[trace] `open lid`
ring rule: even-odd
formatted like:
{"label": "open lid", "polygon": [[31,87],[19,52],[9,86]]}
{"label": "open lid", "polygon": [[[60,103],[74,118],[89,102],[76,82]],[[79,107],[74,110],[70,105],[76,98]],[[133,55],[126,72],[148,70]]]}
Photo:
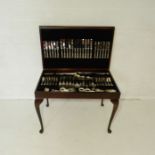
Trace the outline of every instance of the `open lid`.
{"label": "open lid", "polygon": [[84,27],[80,26],[76,27],[68,26],[41,26],[39,27],[40,31],[40,37],[42,56],[43,65],[43,69],[68,68],[88,68],[109,69],[112,49],[114,32],[115,27],[88,27],[84,26]]}

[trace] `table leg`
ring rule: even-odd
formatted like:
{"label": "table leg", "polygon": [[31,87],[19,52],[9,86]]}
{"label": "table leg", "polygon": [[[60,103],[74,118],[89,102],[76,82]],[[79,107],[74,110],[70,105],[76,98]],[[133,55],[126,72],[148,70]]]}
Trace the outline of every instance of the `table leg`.
{"label": "table leg", "polygon": [[101,99],[101,106],[104,106],[103,99]]}
{"label": "table leg", "polygon": [[46,106],[49,107],[49,102],[48,98],[46,98],[47,102]]}
{"label": "table leg", "polygon": [[118,108],[119,102],[119,100],[117,99],[115,100],[111,100],[111,101],[113,104],[113,108],[109,122],[108,127],[108,133],[111,133],[112,132],[111,128],[111,124],[115,115],[116,112]]}
{"label": "table leg", "polygon": [[44,130],[43,125],[42,119],[40,111],[40,105],[43,100],[44,99],[35,99],[35,107],[39,120],[41,127],[40,131],[38,132],[43,133]]}

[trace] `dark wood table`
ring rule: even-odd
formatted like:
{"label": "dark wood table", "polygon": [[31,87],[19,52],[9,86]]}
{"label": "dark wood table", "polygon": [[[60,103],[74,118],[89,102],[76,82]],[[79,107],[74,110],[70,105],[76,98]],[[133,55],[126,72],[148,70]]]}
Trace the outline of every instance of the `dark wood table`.
{"label": "dark wood table", "polygon": [[47,106],[49,106],[49,98],[87,98],[101,99],[101,106],[103,106],[103,99],[110,99],[113,104],[113,108],[109,122],[108,127],[108,133],[111,133],[111,124],[119,104],[120,92],[112,75],[109,69],[110,65],[114,32],[115,27],[76,27],[64,26],[66,27],[58,26],[40,26],[40,38],[42,55],[43,69],[42,73],[39,79],[37,86],[35,90],[35,106],[36,110],[41,126],[40,133],[43,133],[44,129],[41,115],[40,110],[40,105],[45,98],[47,101]]}

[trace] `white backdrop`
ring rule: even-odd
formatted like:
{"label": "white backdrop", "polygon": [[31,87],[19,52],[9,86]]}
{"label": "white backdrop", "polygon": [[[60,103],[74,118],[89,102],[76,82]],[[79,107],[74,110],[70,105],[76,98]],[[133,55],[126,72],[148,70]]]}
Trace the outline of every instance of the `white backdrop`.
{"label": "white backdrop", "polygon": [[116,27],[113,50],[111,69],[120,89],[122,92],[122,98],[136,99],[155,98],[155,81],[154,83],[155,75],[155,29],[155,0],[116,0],[60,0],[15,0],[11,1],[7,0],[1,0],[0,3],[0,99],[27,98],[31,99],[34,98],[34,90],[42,69],[38,25],[81,25],[114,26]]}

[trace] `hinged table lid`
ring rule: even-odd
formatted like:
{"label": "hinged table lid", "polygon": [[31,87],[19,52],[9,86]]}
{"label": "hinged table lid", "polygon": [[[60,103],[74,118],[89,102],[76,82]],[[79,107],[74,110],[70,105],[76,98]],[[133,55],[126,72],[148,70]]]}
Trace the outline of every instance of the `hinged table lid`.
{"label": "hinged table lid", "polygon": [[41,49],[42,53],[43,67],[44,69],[61,68],[96,68],[109,69],[113,41],[114,31],[114,27],[81,27],[59,26],[40,26],[40,33]]}

